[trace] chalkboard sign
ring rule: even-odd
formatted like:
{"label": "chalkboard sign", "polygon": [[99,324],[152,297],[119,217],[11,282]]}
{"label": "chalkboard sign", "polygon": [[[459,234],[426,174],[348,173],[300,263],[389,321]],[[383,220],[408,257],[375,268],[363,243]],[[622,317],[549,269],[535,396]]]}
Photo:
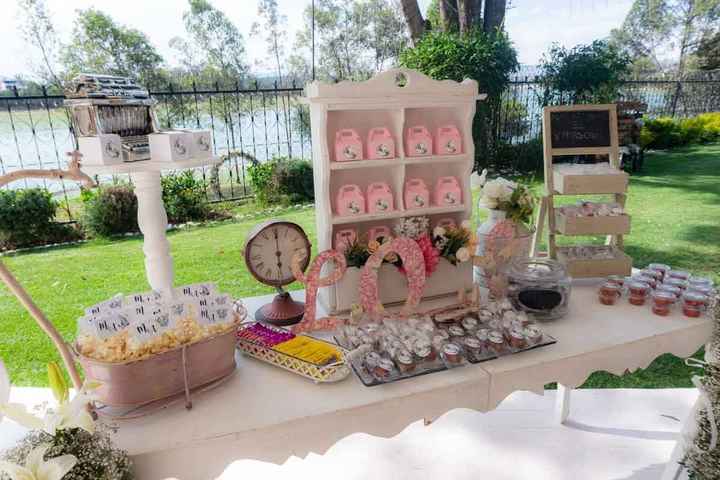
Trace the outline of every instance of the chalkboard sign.
{"label": "chalkboard sign", "polygon": [[551,145],[553,149],[564,148],[577,148],[610,147],[611,143],[610,134],[610,112],[606,110],[573,110],[569,111],[558,111],[550,113]]}

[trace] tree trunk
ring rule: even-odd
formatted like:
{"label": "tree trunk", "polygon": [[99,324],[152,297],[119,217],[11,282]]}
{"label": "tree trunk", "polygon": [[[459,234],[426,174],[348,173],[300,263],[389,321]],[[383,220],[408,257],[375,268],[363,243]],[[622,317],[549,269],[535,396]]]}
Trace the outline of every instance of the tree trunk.
{"label": "tree trunk", "polygon": [[479,24],[480,16],[482,10],[481,8],[482,0],[457,0],[458,21],[460,32],[467,32]]}
{"label": "tree trunk", "polygon": [[488,33],[492,33],[497,29],[503,27],[506,9],[506,0],[485,0],[483,19],[483,30]]}
{"label": "tree trunk", "polygon": [[425,22],[419,7],[417,0],[401,0],[401,5],[404,17],[408,26],[413,44],[415,44],[421,38],[425,31]]}
{"label": "tree trunk", "polygon": [[443,30],[447,32],[458,31],[458,9],[457,0],[440,0],[439,6],[440,16],[442,23]]}

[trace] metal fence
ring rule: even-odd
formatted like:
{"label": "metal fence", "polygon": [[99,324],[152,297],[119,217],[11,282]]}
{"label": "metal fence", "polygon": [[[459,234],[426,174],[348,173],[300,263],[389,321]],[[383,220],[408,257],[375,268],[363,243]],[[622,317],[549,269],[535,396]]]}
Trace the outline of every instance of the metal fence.
{"label": "metal fence", "polygon": [[[162,128],[207,128],[212,129],[216,156],[234,152],[245,152],[244,156],[232,155],[219,169],[214,183],[210,182],[211,168],[198,169],[198,173],[206,182],[218,188],[207,188],[208,200],[237,199],[253,195],[247,177],[247,167],[255,160],[262,162],[277,156],[301,158],[311,158],[308,111],[299,100],[303,89],[293,84],[287,87],[242,88],[239,84],[232,88],[193,89],[184,91],[167,90],[151,93],[157,101],[156,111]],[[49,95],[43,90],[43,94],[35,96],[0,96],[0,172],[4,173],[23,168],[62,168],[66,162],[65,152],[74,149],[74,140],[65,111],[62,106],[63,96]],[[680,80],[626,80],[621,87],[620,100],[638,100],[648,104],[648,116],[685,117],[711,111],[720,111],[720,79]],[[537,78],[518,78],[514,79],[493,110],[493,136],[495,141],[507,144],[522,144],[540,136],[543,88]],[[73,195],[76,185],[46,180],[35,182],[25,180],[10,187],[42,186],[65,198]],[[560,102],[568,103],[568,99],[558,96]],[[100,181],[113,181],[108,176]]]}

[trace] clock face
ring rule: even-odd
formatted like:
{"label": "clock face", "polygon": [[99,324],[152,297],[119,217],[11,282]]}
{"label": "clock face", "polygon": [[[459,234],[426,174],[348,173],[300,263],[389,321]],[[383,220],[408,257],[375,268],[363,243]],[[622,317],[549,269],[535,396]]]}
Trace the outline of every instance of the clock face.
{"label": "clock face", "polygon": [[301,269],[305,270],[309,262],[311,249],[310,243],[305,233],[299,225],[289,222],[272,220],[256,226],[251,232],[246,240],[244,256],[247,267],[253,276],[262,283],[273,286],[278,287],[292,283],[295,279],[291,267],[293,257],[298,254],[301,258]]}

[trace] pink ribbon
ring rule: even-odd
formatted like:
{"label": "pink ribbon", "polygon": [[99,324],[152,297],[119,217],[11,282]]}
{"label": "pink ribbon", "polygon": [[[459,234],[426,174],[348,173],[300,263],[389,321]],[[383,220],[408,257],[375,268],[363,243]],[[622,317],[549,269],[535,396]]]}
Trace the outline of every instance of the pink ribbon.
{"label": "pink ribbon", "polygon": [[[306,294],[303,320],[292,328],[293,333],[298,333],[319,330],[333,329],[337,323],[337,319],[326,317],[316,320],[316,301],[319,287],[329,286],[337,282],[345,273],[347,266],[344,253],[334,250],[326,250],[318,255],[312,262],[308,270],[307,275],[302,272],[301,265],[302,257],[298,255],[294,256],[291,266],[293,274],[297,280],[305,285]],[[336,267],[327,277],[320,277],[322,266],[328,261],[333,261]]]}

